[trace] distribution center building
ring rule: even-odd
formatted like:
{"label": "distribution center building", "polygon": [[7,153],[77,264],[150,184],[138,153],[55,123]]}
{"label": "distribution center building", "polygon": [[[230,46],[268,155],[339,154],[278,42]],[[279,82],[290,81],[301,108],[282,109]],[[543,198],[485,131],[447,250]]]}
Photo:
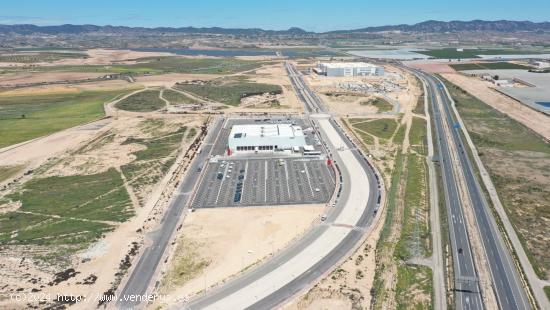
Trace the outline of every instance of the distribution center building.
{"label": "distribution center building", "polygon": [[234,125],[231,130],[228,141],[228,147],[231,152],[253,152],[264,151],[285,150],[290,150],[296,147],[303,147],[307,145],[304,134],[300,126],[288,124],[263,124],[259,125],[253,124],[247,125]]}
{"label": "distribution center building", "polygon": [[313,69],[317,74],[335,77],[346,76],[379,76],[384,75],[384,67],[374,65],[369,63],[361,62],[350,62],[348,63],[319,63],[317,68]]}

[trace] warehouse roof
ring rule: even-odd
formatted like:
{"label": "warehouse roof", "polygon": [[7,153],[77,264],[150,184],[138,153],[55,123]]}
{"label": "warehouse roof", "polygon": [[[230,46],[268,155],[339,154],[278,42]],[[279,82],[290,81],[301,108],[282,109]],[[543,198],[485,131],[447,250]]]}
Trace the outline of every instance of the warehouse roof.
{"label": "warehouse roof", "polygon": [[277,136],[284,137],[291,137],[304,136],[301,127],[289,124],[267,124],[257,125],[234,125],[231,130],[230,136],[234,138],[257,137],[273,137]]}
{"label": "warehouse roof", "polygon": [[361,62],[340,62],[336,63],[334,62],[332,63],[321,63],[322,66],[326,66],[328,68],[350,68],[370,67],[377,67],[374,65],[369,63]]}

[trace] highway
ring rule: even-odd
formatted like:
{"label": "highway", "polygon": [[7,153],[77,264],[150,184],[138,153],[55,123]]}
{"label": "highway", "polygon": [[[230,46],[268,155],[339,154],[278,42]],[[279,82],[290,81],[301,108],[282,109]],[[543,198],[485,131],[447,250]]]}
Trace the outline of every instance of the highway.
{"label": "highway", "polygon": [[[189,309],[269,309],[279,306],[299,292],[309,287],[338,263],[360,242],[373,222],[381,187],[375,170],[362,155],[335,121],[325,114],[315,114],[311,116],[311,121],[319,132],[340,172],[342,179],[342,190],[334,208],[330,208],[327,219],[315,226],[296,242],[259,266],[217,288],[211,290],[186,305],[179,305],[173,309],[184,306]],[[289,74],[298,96],[303,102],[308,112],[323,112],[324,108],[318,99],[305,84],[299,73],[290,67]]]}
{"label": "highway", "polygon": [[152,232],[147,236],[149,245],[144,250],[121,292],[117,298],[116,307],[119,309],[131,309],[139,305],[140,301],[130,301],[131,296],[136,296],[148,293],[148,289],[155,275],[165,251],[170,241],[188,203],[200,173],[198,168],[205,162],[210,154],[211,149],[223,123],[221,119],[215,121],[202,144],[202,151],[195,157],[190,166],[188,171],[175,192],[175,197],[170,204],[163,217],[157,230]]}
{"label": "highway", "polygon": [[[478,281],[478,275],[470,243],[463,212],[464,205],[461,199],[459,185],[461,180],[467,187],[467,195],[473,207],[476,224],[479,231],[484,253],[488,262],[492,285],[495,292],[499,309],[531,309],[520,279],[511,257],[504,243],[475,174],[473,168],[462,141],[457,123],[451,110],[451,100],[446,93],[444,85],[437,78],[419,71],[415,71],[417,75],[426,84],[435,127],[447,212],[449,227],[454,268],[456,305],[457,309],[484,309]],[[453,165],[459,168],[460,174],[453,169]]]}

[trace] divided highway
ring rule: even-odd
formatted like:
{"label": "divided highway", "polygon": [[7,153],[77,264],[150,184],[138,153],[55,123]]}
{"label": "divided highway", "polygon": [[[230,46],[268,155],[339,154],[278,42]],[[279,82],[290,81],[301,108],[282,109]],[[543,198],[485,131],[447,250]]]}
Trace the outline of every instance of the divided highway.
{"label": "divided highway", "polygon": [[[189,309],[269,309],[280,305],[316,281],[338,263],[360,242],[375,218],[375,212],[381,193],[379,179],[374,168],[366,160],[334,120],[324,113],[320,115],[311,115],[311,121],[319,131],[323,140],[331,153],[334,163],[338,166],[342,179],[342,190],[334,208],[329,211],[327,219],[314,227],[295,243],[258,267],[235,279],[230,281],[183,306]],[[287,66],[295,90],[310,112],[320,112],[325,111],[318,98],[307,87],[299,74],[294,68]]]}
{"label": "divided highway", "polygon": [[[472,252],[463,212],[463,203],[460,196],[459,180],[463,180],[467,188],[467,195],[473,207],[477,226],[480,232],[480,237],[490,271],[492,286],[495,292],[499,309],[531,309],[518,273],[513,263],[512,258],[503,241],[486,199],[478,182],[461,137],[457,123],[451,110],[451,101],[446,92],[443,83],[436,78],[420,71],[415,71],[418,77],[422,79],[426,85],[428,92],[428,97],[432,108],[444,189],[453,257],[455,280],[455,292],[457,309],[484,309],[478,281],[478,275]],[[453,165],[459,168],[460,174],[453,169]]]}

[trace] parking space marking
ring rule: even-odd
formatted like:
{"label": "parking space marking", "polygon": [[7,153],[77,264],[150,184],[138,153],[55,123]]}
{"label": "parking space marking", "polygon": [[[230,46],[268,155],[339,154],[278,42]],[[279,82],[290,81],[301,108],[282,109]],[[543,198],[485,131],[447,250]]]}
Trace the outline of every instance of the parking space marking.
{"label": "parking space marking", "polygon": [[[218,204],[219,199],[221,191],[223,187],[224,182],[226,178],[228,165],[225,165],[224,170],[224,171],[220,186],[219,187],[215,202],[215,204]],[[219,169],[216,173],[216,178],[217,178],[219,171]]]}
{"label": "parking space marking", "polygon": [[287,163],[285,160],[283,167],[284,165],[284,169],[286,178],[285,180],[287,189],[288,198],[290,201],[290,194],[289,177],[287,165]]}
{"label": "parking space marking", "polygon": [[267,186],[268,168],[268,161],[264,161],[265,174],[264,175],[264,202],[267,203],[267,191],[268,193]]}
{"label": "parking space marking", "polygon": [[311,185],[309,170],[307,164],[306,166],[306,162],[303,162],[305,172],[307,177],[306,180],[309,186],[311,193],[312,197],[316,196],[315,195],[313,191],[313,189]]}

